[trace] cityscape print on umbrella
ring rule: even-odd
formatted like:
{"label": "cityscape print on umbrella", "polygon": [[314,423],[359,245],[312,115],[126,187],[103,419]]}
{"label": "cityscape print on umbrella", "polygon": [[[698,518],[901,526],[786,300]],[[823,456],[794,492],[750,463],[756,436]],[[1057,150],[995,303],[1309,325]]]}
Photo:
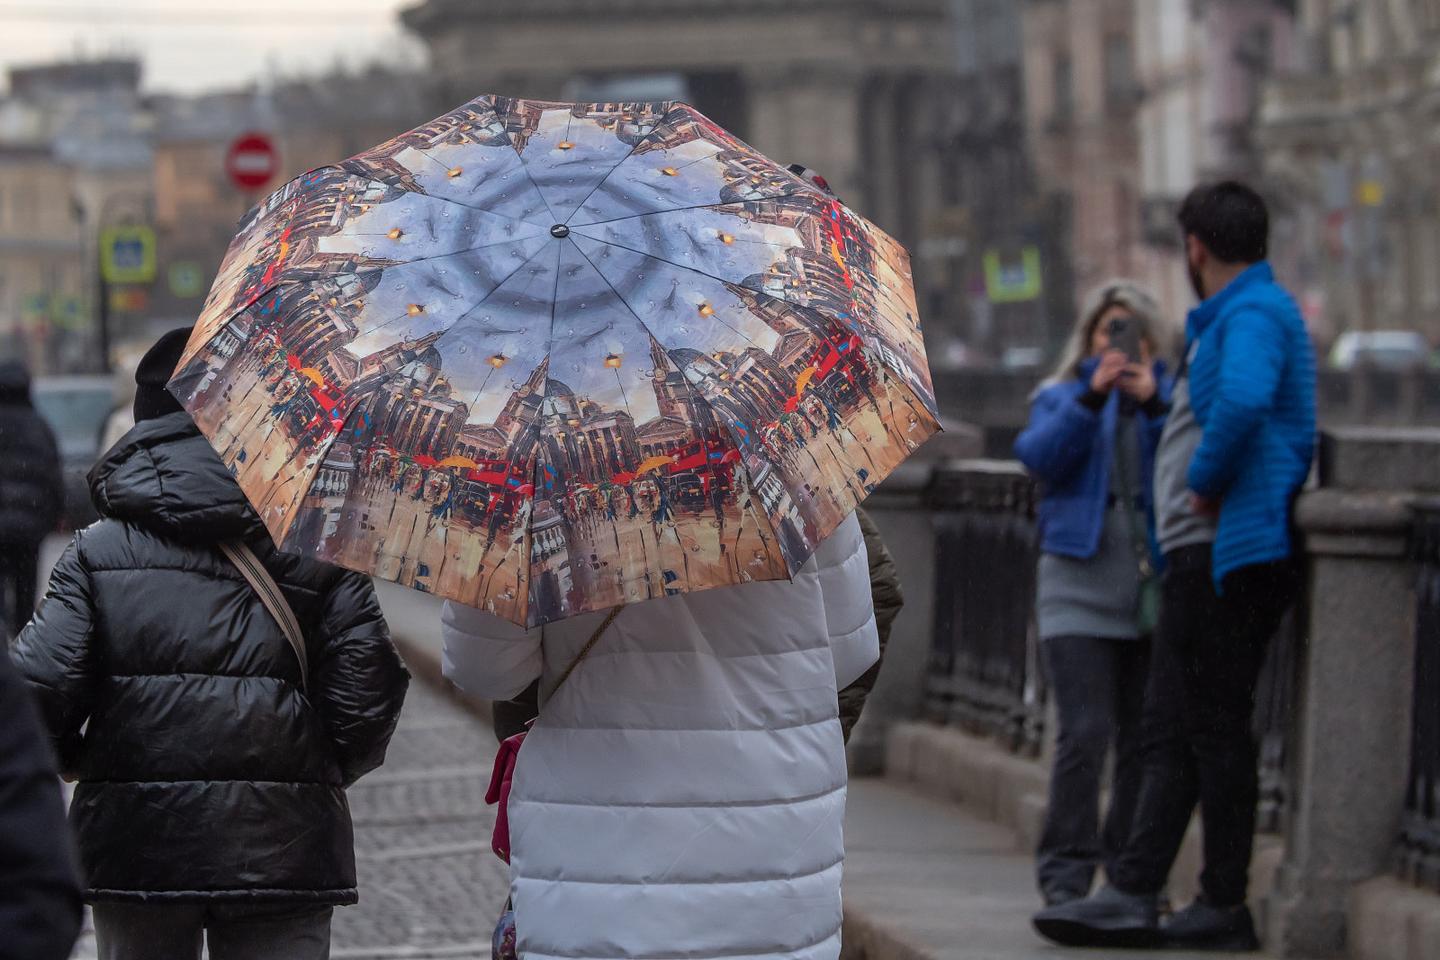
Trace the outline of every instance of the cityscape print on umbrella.
{"label": "cityscape print on umbrella", "polygon": [[288,183],[251,212],[233,241],[170,386],[240,483],[280,547],[481,607],[526,626],[690,590],[791,576],[854,506],[939,427],[906,254],[898,244],[837,201],[760,155],[687,105],[676,103],[571,104],[483,97],[381,146]]}

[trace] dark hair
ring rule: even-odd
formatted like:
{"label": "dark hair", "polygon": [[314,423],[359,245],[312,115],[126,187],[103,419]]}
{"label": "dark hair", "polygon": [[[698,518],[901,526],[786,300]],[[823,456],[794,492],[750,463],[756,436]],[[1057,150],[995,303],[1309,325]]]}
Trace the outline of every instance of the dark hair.
{"label": "dark hair", "polygon": [[1185,236],[1194,236],[1218,259],[1224,262],[1250,264],[1265,260],[1268,255],[1269,215],[1265,202],[1256,191],[1238,181],[1225,181],[1197,187],[1184,199],[1178,214],[1178,220]]}

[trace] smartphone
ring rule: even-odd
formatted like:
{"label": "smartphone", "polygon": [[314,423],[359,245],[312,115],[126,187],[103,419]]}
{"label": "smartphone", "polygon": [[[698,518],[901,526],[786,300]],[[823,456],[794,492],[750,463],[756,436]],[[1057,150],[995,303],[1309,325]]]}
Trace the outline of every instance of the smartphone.
{"label": "smartphone", "polygon": [[1134,316],[1120,316],[1111,319],[1107,327],[1110,348],[1124,352],[1131,363],[1141,362],[1142,358],[1140,338],[1140,325]]}

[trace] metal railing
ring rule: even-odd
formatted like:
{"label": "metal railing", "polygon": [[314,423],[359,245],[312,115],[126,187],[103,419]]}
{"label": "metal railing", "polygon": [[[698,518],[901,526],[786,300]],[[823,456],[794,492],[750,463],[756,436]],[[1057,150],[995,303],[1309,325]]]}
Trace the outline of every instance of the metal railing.
{"label": "metal railing", "polygon": [[1257,687],[1254,729],[1259,748],[1259,797],[1257,815],[1257,830],[1264,833],[1283,834],[1290,798],[1289,760],[1293,715],[1296,707],[1300,652],[1303,646],[1306,621],[1303,604],[1296,604],[1286,615],[1271,645]]}
{"label": "metal railing", "polygon": [[1018,463],[963,461],[937,467],[928,498],[936,526],[935,623],[926,687],[926,714],[934,721],[954,724],[1002,740],[1018,753],[1037,754],[1042,744],[1045,702],[1034,613],[1036,555],[1035,487]]}
{"label": "metal railing", "polygon": [[[1035,618],[1035,578],[1039,544],[1035,517],[1038,489],[1018,463],[1003,461],[952,461],[936,468],[927,497],[936,531],[935,586],[935,621],[925,688],[925,716],[933,722],[952,724],[995,739],[1020,755],[1038,756],[1044,743],[1048,697]],[[1288,761],[1299,652],[1303,644],[1304,617],[1294,611],[1286,617],[1273,643],[1257,689],[1254,729],[1260,748],[1260,830],[1280,833],[1288,806]]]}
{"label": "metal railing", "polygon": [[1416,649],[1410,771],[1400,840],[1399,869],[1402,876],[1419,885],[1440,890],[1440,503],[1432,502],[1417,506],[1412,541],[1418,576],[1416,587]]}

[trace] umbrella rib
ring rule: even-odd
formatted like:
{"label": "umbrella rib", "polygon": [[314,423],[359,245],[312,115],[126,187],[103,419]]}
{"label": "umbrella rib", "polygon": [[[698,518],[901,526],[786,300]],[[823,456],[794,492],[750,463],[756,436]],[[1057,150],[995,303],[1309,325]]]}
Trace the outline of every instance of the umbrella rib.
{"label": "umbrella rib", "polygon": [[532,187],[540,197],[550,215],[552,224],[560,222],[551,208],[547,198],[532,174],[522,152],[515,146],[514,141],[510,134],[508,122],[509,110],[503,116],[498,109],[494,111],[497,117],[506,127],[506,135],[510,147],[519,159],[521,168]]}
{"label": "umbrella rib", "polygon": [[768,197],[713,203],[695,204],[661,210],[644,211],[606,219],[575,224],[571,224],[572,228],[578,229],[583,227],[603,225],[620,221],[638,219],[646,217],[705,209],[715,209],[729,207],[742,207],[746,204],[792,198],[804,194],[810,195],[811,191],[802,184],[793,191]]}
{"label": "umbrella rib", "polygon": [[653,136],[663,126],[670,115],[677,109],[673,101],[668,101],[671,105],[657,123],[644,136],[640,138],[622,158],[616,162],[579,202],[571,216],[571,220],[583,210],[585,204],[610,178],[618,169],[622,165],[632,158],[641,146]]}
{"label": "umbrella rib", "polygon": [[[521,223],[541,227],[545,225],[525,220],[520,220],[500,214],[495,213],[487,208],[463,203],[457,200],[425,192],[424,196],[432,196],[465,209],[477,211],[493,217],[515,223]],[[448,172],[452,168],[447,164],[420,148],[415,148],[420,155]],[[527,172],[527,177],[530,181],[533,189],[546,205],[549,212],[549,204],[533,179],[529,177]],[[523,158],[517,150],[515,154],[524,168]],[[513,151],[513,141],[509,145]],[[509,135],[507,130],[507,139]]]}
{"label": "umbrella rib", "polygon": [[[546,225],[535,221],[520,219],[497,213],[487,208],[461,202],[455,199],[438,194],[423,191],[409,190],[400,190],[403,194],[437,201],[466,210],[482,214],[489,218],[509,224],[522,225],[543,229]],[[361,177],[371,184],[388,188],[394,186],[378,179],[368,172],[351,171],[342,164],[334,165],[336,169]],[[424,150],[417,147],[413,151],[443,168],[449,169],[444,163],[431,156]],[[531,177],[531,185],[539,195],[539,189]],[[540,194],[543,202],[544,197]]]}
{"label": "umbrella rib", "polygon": [[[452,324],[442,332],[442,336],[453,329],[480,308],[512,278],[521,270],[539,257],[545,250],[550,248],[553,244],[548,243],[537,252],[518,266],[496,287],[473,305]],[[485,393],[483,385],[471,402],[471,406],[478,402],[480,398]],[[553,324],[554,302],[552,298],[552,332]],[[558,260],[557,262],[557,289],[558,287]],[[554,244],[557,249],[559,244]]]}
{"label": "umbrella rib", "polygon": [[[617,298],[635,318],[647,335],[665,351],[667,358],[674,362],[664,344],[655,334],[619,291],[614,286],[609,279],[594,263],[586,252],[578,244],[574,244],[576,248],[611,290]],[[692,397],[692,402],[703,401],[709,404],[708,400],[698,393],[694,387],[683,375],[681,380],[686,390]],[[737,450],[741,450],[741,445],[730,423],[725,423],[724,428],[733,448]],[[788,571],[789,563],[788,558],[781,557],[787,565],[787,570],[793,577],[793,571]],[[696,434],[701,435],[698,426],[692,423],[691,427],[695,430]],[[778,541],[778,532],[772,524],[771,533],[776,536]],[[575,242],[571,238],[572,245]]]}
{"label": "umbrella rib", "polygon": [[595,243],[611,245],[673,267],[693,273],[721,283],[739,287],[773,302],[784,304],[788,308],[805,311],[826,321],[838,323],[838,319],[829,317],[818,309],[776,297],[764,291],[709,274],[695,267],[682,264],[654,254],[628,246],[617,241],[600,240],[586,236]]}
{"label": "umbrella rib", "polygon": [[[488,242],[471,247],[440,254],[434,254],[407,260],[397,260],[380,263],[378,257],[368,265],[354,271],[355,277],[379,271],[381,272],[399,267],[428,262],[473,253],[493,247],[543,238],[543,233],[538,232],[532,236],[517,239],[513,238]],[[351,236],[384,236],[384,234],[356,234]],[[297,280],[282,282],[309,282],[304,278]]]}

